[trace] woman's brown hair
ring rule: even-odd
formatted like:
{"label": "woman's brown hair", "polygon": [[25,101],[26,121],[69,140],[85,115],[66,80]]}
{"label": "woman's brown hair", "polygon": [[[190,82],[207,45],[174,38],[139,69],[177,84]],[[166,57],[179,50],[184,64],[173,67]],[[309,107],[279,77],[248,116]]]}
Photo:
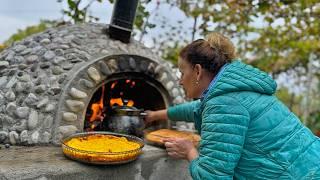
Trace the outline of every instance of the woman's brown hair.
{"label": "woman's brown hair", "polygon": [[224,64],[229,63],[236,57],[235,48],[230,39],[217,32],[213,32],[207,36],[206,40],[202,39],[196,40],[189,44],[181,50],[179,55],[182,59],[186,60],[193,65],[200,64],[204,68],[215,75],[217,74],[220,69]]}

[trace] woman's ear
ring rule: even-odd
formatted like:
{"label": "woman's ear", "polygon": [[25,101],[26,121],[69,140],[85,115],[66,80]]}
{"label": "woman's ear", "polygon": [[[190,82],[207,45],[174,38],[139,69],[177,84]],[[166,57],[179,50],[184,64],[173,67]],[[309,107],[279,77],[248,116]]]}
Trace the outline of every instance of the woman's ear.
{"label": "woman's ear", "polygon": [[196,73],[196,77],[197,75],[196,80],[199,81],[202,75],[202,68],[200,64],[196,64],[194,70],[195,68]]}

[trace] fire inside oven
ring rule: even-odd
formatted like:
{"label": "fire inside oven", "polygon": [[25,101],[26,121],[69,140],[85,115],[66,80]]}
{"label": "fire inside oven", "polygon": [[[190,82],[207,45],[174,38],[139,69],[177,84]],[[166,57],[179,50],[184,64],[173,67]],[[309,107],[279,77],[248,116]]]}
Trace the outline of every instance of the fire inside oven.
{"label": "fire inside oven", "polygon": [[[84,125],[84,131],[111,131],[108,127],[107,122],[111,115],[112,117],[112,106],[132,106],[138,109],[151,110],[157,110],[161,109],[166,108],[166,104],[164,98],[164,93],[161,93],[161,85],[154,82],[145,77],[134,77],[130,76],[118,77],[111,78],[104,83],[101,87],[97,89],[92,98],[87,108]],[[148,128],[162,127],[166,125],[155,122]]]}

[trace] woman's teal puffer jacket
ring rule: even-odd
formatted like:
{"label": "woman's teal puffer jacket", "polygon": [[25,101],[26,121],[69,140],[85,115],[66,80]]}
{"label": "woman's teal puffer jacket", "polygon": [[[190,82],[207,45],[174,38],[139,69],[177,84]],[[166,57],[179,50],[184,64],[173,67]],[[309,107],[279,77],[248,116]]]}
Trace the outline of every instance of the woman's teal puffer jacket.
{"label": "woman's teal puffer jacket", "polygon": [[244,64],[239,61],[234,61],[233,63],[226,65],[225,69],[220,71],[214,83],[203,100],[187,103],[168,108],[168,115],[171,120],[177,120],[194,121],[195,125],[201,136],[201,140],[199,148],[199,157],[191,162],[189,168],[192,178],[198,180],[211,179],[315,179],[320,179],[320,141],[318,137],[314,136],[310,130],[304,126],[294,114],[273,95],[276,89],[276,84],[274,80],[265,73],[249,65]]}

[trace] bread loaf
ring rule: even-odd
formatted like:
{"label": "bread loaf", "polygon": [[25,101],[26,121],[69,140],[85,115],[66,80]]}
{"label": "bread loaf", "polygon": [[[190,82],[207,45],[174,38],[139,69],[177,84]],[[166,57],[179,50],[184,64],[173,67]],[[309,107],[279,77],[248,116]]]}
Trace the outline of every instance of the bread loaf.
{"label": "bread loaf", "polygon": [[150,132],[145,135],[145,139],[149,142],[154,143],[158,145],[163,146],[164,145],[162,141],[163,139],[168,138],[183,138],[191,140],[194,144],[196,146],[197,146],[200,140],[200,136],[194,133],[185,131],[181,131],[166,129],[161,129],[151,132]]}

